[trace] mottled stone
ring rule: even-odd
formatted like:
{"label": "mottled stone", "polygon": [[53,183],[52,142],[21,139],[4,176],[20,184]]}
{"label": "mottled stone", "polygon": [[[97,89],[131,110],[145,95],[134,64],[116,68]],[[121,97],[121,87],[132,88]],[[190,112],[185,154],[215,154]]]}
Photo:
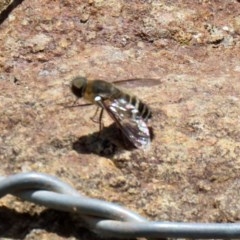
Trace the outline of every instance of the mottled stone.
{"label": "mottled stone", "polygon": [[[72,185],[84,195],[120,203],[152,220],[212,222],[234,222],[240,219],[238,202],[240,157],[240,89],[239,78],[240,68],[239,1],[137,1],[97,0],[33,1],[25,0],[13,10],[0,26],[0,146],[1,176],[18,172],[37,171],[55,175]],[[69,89],[71,78],[79,75],[93,79],[104,79],[110,82],[123,79],[144,78],[125,85],[126,91],[137,96],[152,109],[153,117],[150,124],[153,130],[154,137],[149,150],[144,151],[140,149],[126,149],[127,142],[106,112],[103,118],[104,128],[99,134],[99,124],[91,120],[96,110],[96,106],[73,106],[87,103],[82,99],[76,100]],[[2,231],[10,239],[97,239],[89,233],[73,229],[80,224],[76,218],[69,214],[46,210],[33,204],[24,203],[10,196],[1,199],[2,213],[7,215],[6,226]],[[62,222],[72,223],[62,229]],[[55,221],[53,225],[41,224]]]}

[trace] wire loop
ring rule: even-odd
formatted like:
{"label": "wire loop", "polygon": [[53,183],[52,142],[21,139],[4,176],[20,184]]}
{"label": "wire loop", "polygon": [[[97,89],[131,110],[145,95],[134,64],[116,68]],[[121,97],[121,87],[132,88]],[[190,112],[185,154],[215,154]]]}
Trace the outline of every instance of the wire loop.
{"label": "wire loop", "polygon": [[240,223],[193,223],[171,222],[155,222],[149,221],[141,216],[123,207],[116,204],[101,200],[86,197],[82,195],[69,185],[61,181],[57,178],[46,174],[32,172],[30,173],[22,173],[5,177],[0,177],[0,197],[10,194],[17,196],[24,200],[45,206],[45,207],[68,212],[78,212],[88,228],[102,237],[129,238],[143,237],[148,238],[166,238],[170,237],[177,238],[216,238],[235,239],[240,238]]}

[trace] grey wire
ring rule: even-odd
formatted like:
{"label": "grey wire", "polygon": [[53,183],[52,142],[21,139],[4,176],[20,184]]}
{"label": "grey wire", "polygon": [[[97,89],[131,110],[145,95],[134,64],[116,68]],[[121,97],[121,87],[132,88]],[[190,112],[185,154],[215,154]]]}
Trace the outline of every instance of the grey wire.
{"label": "grey wire", "polygon": [[101,200],[89,198],[82,195],[69,185],[61,181],[55,177],[50,176],[46,174],[36,173],[22,173],[5,177],[0,177],[0,197],[10,194],[17,196],[24,200],[39,204],[49,208],[69,212],[75,212],[79,213],[81,218],[85,223],[87,228],[104,237],[127,238],[145,237],[148,238],[165,238],[169,237],[180,238],[223,238],[227,239],[240,238],[240,224],[236,223],[193,223],[171,222],[152,222],[125,208],[116,204]]}
{"label": "grey wire", "polygon": [[38,191],[26,191],[22,193],[16,194],[23,199],[29,201],[33,202],[37,204],[46,206],[47,207],[59,210],[70,212],[78,212],[83,215],[99,217],[106,219],[112,219],[124,221],[128,221],[141,222],[145,219],[135,213],[128,210],[116,204],[110,203],[102,200],[86,198],[81,196],[71,196],[61,193],[57,193],[41,190]]}
{"label": "grey wire", "polygon": [[181,238],[200,238],[204,239],[211,238],[231,238],[229,239],[238,238],[239,240],[240,232],[240,224],[238,223],[192,223],[170,222],[149,222],[139,223],[123,222],[108,220],[102,220],[97,223],[95,228],[100,232],[108,236],[121,236],[121,238],[126,238],[140,236],[138,237],[164,238],[168,237]]}
{"label": "grey wire", "polygon": [[73,195],[80,195],[80,193],[78,192],[73,188],[69,185],[65,183],[60,181],[55,177],[46,174],[40,173],[31,172],[29,173],[22,173],[13,175],[6,177],[0,177],[0,197],[1,197],[7,194],[13,194],[18,191],[23,191],[29,189],[33,189],[40,190],[42,189],[62,193]]}

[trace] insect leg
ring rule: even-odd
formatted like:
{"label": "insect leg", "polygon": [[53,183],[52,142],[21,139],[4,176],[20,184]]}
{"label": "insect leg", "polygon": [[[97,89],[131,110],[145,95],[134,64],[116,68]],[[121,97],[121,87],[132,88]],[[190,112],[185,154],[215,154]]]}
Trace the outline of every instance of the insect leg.
{"label": "insect leg", "polygon": [[100,132],[103,128],[103,124],[102,119],[104,110],[102,107],[101,110],[99,117],[99,130]]}
{"label": "insect leg", "polygon": [[98,121],[99,125],[99,131],[100,133],[103,128],[103,124],[102,120],[104,109],[105,108],[102,102],[102,100],[100,96],[96,96],[98,97],[95,97],[95,100],[98,104],[99,105],[96,112],[94,116],[96,116],[97,113],[100,107],[101,107],[101,110]]}
{"label": "insect leg", "polygon": [[96,117],[100,108],[99,106],[98,106],[94,114],[91,118],[92,121],[96,123],[99,123],[99,119],[96,120]]}

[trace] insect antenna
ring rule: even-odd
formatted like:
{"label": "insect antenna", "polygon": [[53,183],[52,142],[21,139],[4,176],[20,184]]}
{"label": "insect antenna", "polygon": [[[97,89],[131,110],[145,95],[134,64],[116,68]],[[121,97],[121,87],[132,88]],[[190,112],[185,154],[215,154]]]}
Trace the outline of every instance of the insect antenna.
{"label": "insect antenna", "polygon": [[59,104],[57,105],[61,105],[65,107],[66,108],[70,108],[79,107],[83,107],[92,105],[94,104],[88,103],[84,104],[80,104],[74,105],[67,105]]}
{"label": "insect antenna", "polygon": [[79,99],[78,97],[73,103],[72,105],[59,104],[57,105],[61,105],[65,107],[66,108],[82,107],[93,105],[92,103],[86,103],[76,104]]}

